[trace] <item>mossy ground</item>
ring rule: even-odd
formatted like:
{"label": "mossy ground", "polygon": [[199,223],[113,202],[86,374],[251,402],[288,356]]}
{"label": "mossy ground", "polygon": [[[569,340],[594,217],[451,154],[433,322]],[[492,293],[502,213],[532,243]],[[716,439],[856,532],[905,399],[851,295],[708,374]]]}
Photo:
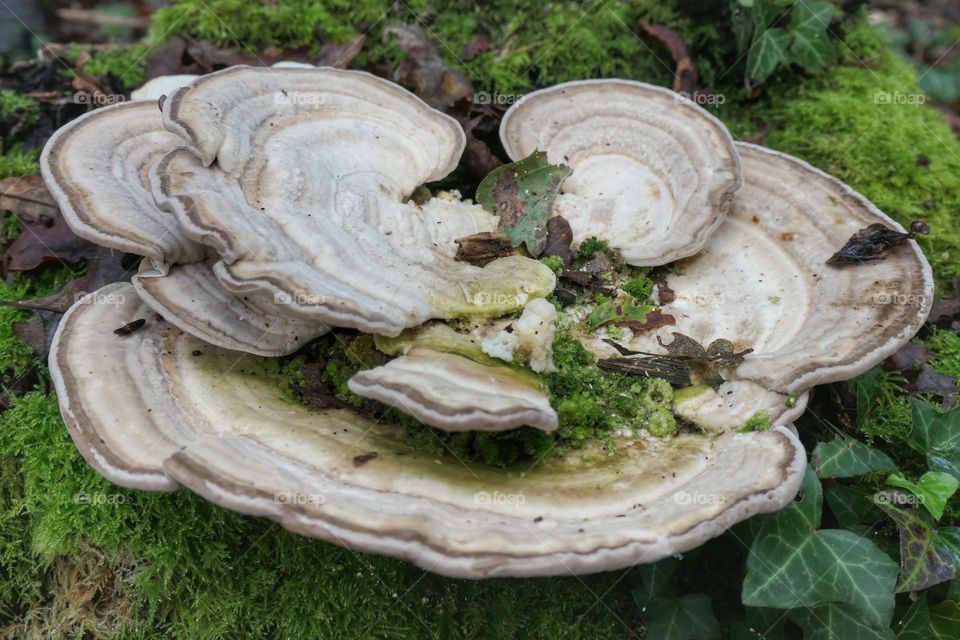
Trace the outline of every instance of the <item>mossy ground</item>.
{"label": "mossy ground", "polygon": [[[441,578],[399,561],[361,554],[287,533],[272,523],[227,512],[187,492],[160,494],[122,490],[102,480],[81,458],[62,425],[55,399],[38,390],[23,397],[0,420],[0,628],[8,637],[237,638],[497,637],[620,638],[639,628],[639,611],[629,597],[637,582],[635,570],[587,577],[469,582]],[[396,55],[378,36],[384,22],[422,23],[434,35],[447,62],[462,69],[477,89],[509,95],[537,85],[585,77],[618,76],[668,84],[668,57],[630,32],[637,16],[672,25],[694,42],[711,42],[711,30],[671,11],[672,3],[484,3],[482,8],[458,1],[394,3],[379,0],[265,3],[236,0],[184,0],[158,14],[149,41],[184,32],[220,43],[256,50],[264,46],[313,42],[317,28],[332,39],[346,39],[360,27],[371,30],[364,57]],[[729,96],[718,112],[737,135],[750,135],[768,123],[767,145],[797,155],[850,183],[902,223],[923,217],[935,231],[923,242],[940,281],[960,272],[956,213],[960,198],[960,146],[941,117],[928,107],[877,101],[877,93],[919,95],[916,74],[889,52],[882,35],[862,24],[845,33],[844,63],[816,77],[791,76],[772,81],[761,99],[746,102],[737,82],[713,62],[703,61],[704,75]],[[896,443],[909,426],[909,413],[888,379],[891,400],[857,428],[875,437]],[[23,315],[5,308],[0,309],[0,353],[5,367],[21,370],[29,363],[29,351],[11,335],[10,324]],[[960,346],[955,336],[936,333],[930,340],[935,368],[957,376]],[[0,155],[0,177],[35,172],[34,151]],[[467,62],[462,59],[463,46],[484,31],[497,46]],[[42,287],[19,279],[1,291],[3,297],[30,297]]]}

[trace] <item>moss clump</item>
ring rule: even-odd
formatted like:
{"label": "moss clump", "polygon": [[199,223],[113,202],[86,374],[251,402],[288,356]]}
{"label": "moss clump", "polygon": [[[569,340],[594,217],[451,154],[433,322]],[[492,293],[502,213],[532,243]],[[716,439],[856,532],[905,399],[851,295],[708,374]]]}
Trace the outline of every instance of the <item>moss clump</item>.
{"label": "moss clump", "polygon": [[755,413],[736,430],[739,432],[760,432],[769,430],[772,426],[772,421],[766,410],[760,410]]}
{"label": "moss clump", "polygon": [[38,173],[39,169],[38,161],[39,157],[39,151],[25,150],[19,148],[15,148],[5,153],[0,154],[0,179],[33,175]]}
{"label": "moss clump", "polygon": [[571,333],[559,331],[553,343],[554,359],[558,371],[547,376],[551,399],[559,418],[558,436],[562,445],[577,447],[592,439],[605,436],[617,428],[625,427],[644,428],[656,435],[667,436],[675,432],[676,424],[670,409],[672,401],[672,390],[669,384],[657,379],[644,379],[613,373],[605,373],[596,367],[594,356]]}
{"label": "moss clump", "polygon": [[558,256],[547,256],[540,258],[540,261],[553,271],[557,278],[561,276],[564,265],[563,260]]}
{"label": "moss clump", "polygon": [[608,241],[593,237],[589,237],[582,242],[575,257],[577,261],[585,261],[590,259],[595,253],[599,252],[605,254],[613,260],[620,261],[620,257],[618,253],[610,248]]}
{"label": "moss clump", "polygon": [[128,47],[99,51],[83,65],[83,70],[91,75],[115,80],[120,87],[126,90],[135,88],[143,84],[145,80],[146,60],[150,51],[149,47],[145,44],[139,44]]}
{"label": "moss clump", "polygon": [[11,89],[0,90],[0,116],[5,119],[15,117],[19,118],[21,126],[30,126],[36,123],[39,118],[39,114],[40,110],[38,102],[32,98],[21,95]]}
{"label": "moss clump", "polygon": [[952,377],[960,381],[960,336],[948,330],[942,329],[936,329],[928,339],[922,341],[931,351],[930,365],[939,372]]}
{"label": "moss clump", "polygon": [[652,294],[654,284],[652,280],[644,275],[631,277],[621,288],[637,300],[642,301],[648,300]]}

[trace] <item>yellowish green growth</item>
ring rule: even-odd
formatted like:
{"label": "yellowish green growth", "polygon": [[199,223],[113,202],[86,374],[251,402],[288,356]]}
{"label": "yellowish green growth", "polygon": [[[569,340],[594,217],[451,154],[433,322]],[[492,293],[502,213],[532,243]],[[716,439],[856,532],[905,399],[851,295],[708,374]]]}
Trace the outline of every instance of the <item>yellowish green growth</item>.
{"label": "yellowish green growth", "polygon": [[768,413],[764,410],[760,410],[756,412],[736,430],[739,432],[760,432],[769,430],[772,426],[772,422]]}

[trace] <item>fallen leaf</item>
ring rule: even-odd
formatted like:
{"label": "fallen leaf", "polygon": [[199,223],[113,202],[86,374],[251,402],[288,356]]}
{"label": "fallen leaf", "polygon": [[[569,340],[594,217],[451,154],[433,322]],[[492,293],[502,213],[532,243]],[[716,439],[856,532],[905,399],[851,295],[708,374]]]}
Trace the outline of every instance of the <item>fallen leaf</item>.
{"label": "fallen leaf", "polygon": [[610,300],[597,305],[588,316],[587,321],[592,330],[609,324],[617,324],[628,321],[635,321],[641,324],[645,323],[649,315],[657,309],[653,306],[637,304],[635,300],[631,298],[625,301]]}
{"label": "fallen leaf", "polygon": [[38,356],[45,357],[59,322],[66,310],[86,294],[97,290],[110,283],[129,280],[131,272],[122,266],[123,253],[99,247],[96,252],[89,261],[86,272],[81,276],[72,280],[58,292],[46,297],[23,301],[0,301],[0,304],[33,311],[36,317],[25,323],[20,323],[14,330],[24,337]]}
{"label": "fallen leaf", "polygon": [[392,37],[397,37],[397,45],[407,56],[393,72],[393,80],[412,89],[416,95],[433,107],[444,110],[454,105],[456,101],[473,96],[472,87],[463,74],[447,66],[423,29],[415,25],[391,24],[383,28],[382,41],[387,42]]}
{"label": "fallen leaf", "polygon": [[549,164],[544,153],[536,151],[526,158],[498,168],[485,178],[477,188],[476,201],[488,210],[500,216],[499,230],[514,239],[514,246],[524,245],[534,257],[541,255],[546,243],[546,222],[550,213],[550,208],[563,182],[571,174],[571,169],[564,165]]}
{"label": "fallen leaf", "polygon": [[96,246],[74,234],[64,221],[55,202],[47,190],[40,175],[0,180],[0,208],[11,211],[19,216],[21,232],[4,251],[2,260],[5,270],[17,272],[32,270],[47,262],[61,262],[67,264],[76,264],[91,257],[96,251]]}
{"label": "fallen leaf", "polygon": [[663,314],[660,309],[656,309],[648,314],[645,321],[641,322],[634,320],[615,321],[613,324],[620,327],[625,327],[629,328],[635,332],[650,330],[666,326],[671,326],[676,324],[676,318],[670,314]]}
{"label": "fallen leaf", "polygon": [[885,259],[891,249],[909,238],[929,233],[929,228],[923,222],[917,221],[911,224],[910,231],[906,233],[896,231],[881,223],[875,223],[856,232],[843,247],[831,256],[825,263],[833,265],[856,264],[868,261]]}
{"label": "fallen leaf", "polygon": [[601,369],[617,373],[642,377],[660,378],[676,386],[690,386],[693,382],[689,365],[685,362],[670,358],[657,356],[639,357],[638,356],[601,359],[597,361],[597,366]]}
{"label": "fallen leaf", "polygon": [[561,216],[553,216],[546,221],[546,241],[543,252],[544,256],[555,256],[560,257],[564,265],[569,267],[572,264],[574,253],[571,245],[573,241],[572,230],[567,220]]}
{"label": "fallen leaf", "polygon": [[955,379],[951,376],[939,373],[928,364],[924,364],[916,378],[908,387],[913,394],[928,394],[937,396],[941,398],[940,406],[941,410],[946,410],[955,406],[960,392]]}

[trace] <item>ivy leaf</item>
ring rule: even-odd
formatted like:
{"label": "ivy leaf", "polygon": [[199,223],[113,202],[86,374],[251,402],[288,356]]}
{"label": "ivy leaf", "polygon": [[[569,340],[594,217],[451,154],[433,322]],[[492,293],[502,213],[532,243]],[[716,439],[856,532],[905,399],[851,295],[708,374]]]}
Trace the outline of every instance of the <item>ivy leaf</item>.
{"label": "ivy leaf", "polygon": [[748,56],[747,69],[749,78],[758,83],[764,82],[774,70],[782,63],[786,62],[786,54],[790,39],[789,35],[783,28],[771,28],[761,33],[755,40]]}
{"label": "ivy leaf", "polygon": [[947,501],[956,491],[960,482],[948,473],[931,471],[926,473],[915,483],[899,474],[891,474],[886,481],[889,485],[906,489],[910,491],[920,499],[920,503],[938,520],[942,517]]}
{"label": "ivy leaf", "polygon": [[828,504],[839,525],[845,529],[851,529],[869,521],[868,517],[872,513],[879,517],[878,513],[869,493],[859,488],[839,484],[829,488],[825,492],[825,497]]}
{"label": "ivy leaf", "polygon": [[828,26],[832,18],[834,7],[830,2],[811,0],[795,3],[791,12],[792,41],[790,51],[792,61],[798,64],[808,72],[814,72],[834,62],[834,49],[828,38]]}
{"label": "ivy leaf", "polygon": [[831,604],[810,608],[803,608],[791,611],[789,616],[792,621],[802,628],[804,640],[894,640],[894,633],[887,627],[878,627],[867,624],[861,617],[856,610],[848,606]]}
{"label": "ivy leaf", "polygon": [[786,616],[781,609],[746,607],[745,619],[734,622],[731,631],[731,640],[786,640],[785,630]]}
{"label": "ivy leaf", "polygon": [[544,152],[536,151],[526,158],[497,168],[483,179],[476,191],[476,201],[489,211],[500,216],[499,230],[511,238],[515,247],[525,244],[532,256],[539,256],[546,244],[546,222],[549,216],[551,206],[563,182],[573,171],[565,165],[550,165]]}
{"label": "ivy leaf", "polygon": [[960,636],[960,604],[952,600],[947,600],[932,607],[928,605],[926,595],[912,604],[897,625],[897,640],[954,640]]}
{"label": "ivy leaf", "polygon": [[784,608],[811,607],[828,604],[849,604],[857,610],[859,616],[866,624],[881,627],[889,624],[894,608],[894,589],[897,577],[897,565],[871,541],[844,530],[818,530],[821,515],[822,495],[820,483],[813,471],[808,469],[803,482],[803,497],[780,511],[766,516],[760,532],[752,544],[748,557],[746,574],[742,587],[742,601],[746,606]]}
{"label": "ivy leaf", "polygon": [[706,594],[696,593],[677,598],[655,598],[648,603],[645,611],[646,619],[646,640],[718,640],[721,636],[719,624],[712,610],[710,598]]}
{"label": "ivy leaf", "polygon": [[908,436],[907,444],[920,453],[926,455],[929,465],[933,468],[947,473],[960,480],[960,406],[942,414],[930,403],[921,400],[913,399],[912,406],[913,428]]}
{"label": "ivy leaf", "polygon": [[818,443],[813,453],[813,463],[819,477],[824,478],[842,478],[853,477],[876,471],[896,471],[897,467],[891,459],[884,453],[849,437],[840,436],[830,443]]}
{"label": "ivy leaf", "polygon": [[662,592],[679,565],[679,560],[671,556],[654,563],[638,567],[642,587],[633,592],[634,599],[638,606],[643,607]]}
{"label": "ivy leaf", "polygon": [[875,367],[860,376],[849,381],[848,387],[855,397],[856,405],[856,418],[855,427],[861,428],[869,413],[876,405],[880,395],[880,367]]}
{"label": "ivy leaf", "polygon": [[901,562],[899,582],[896,589],[898,593],[921,590],[954,578],[960,565],[960,550],[956,527],[949,527],[937,530],[915,509],[906,509],[896,506],[889,493],[879,493],[875,499],[877,506],[891,517],[897,524],[900,536],[900,554]]}

